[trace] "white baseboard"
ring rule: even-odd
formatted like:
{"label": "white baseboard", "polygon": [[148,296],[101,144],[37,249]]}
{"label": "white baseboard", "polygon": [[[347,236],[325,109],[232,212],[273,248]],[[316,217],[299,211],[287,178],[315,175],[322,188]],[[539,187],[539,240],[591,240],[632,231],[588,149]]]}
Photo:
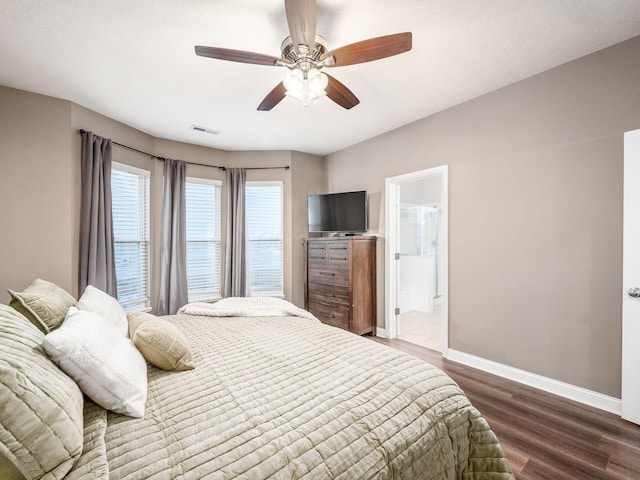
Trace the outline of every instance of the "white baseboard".
{"label": "white baseboard", "polygon": [[380,328],[381,327],[376,327],[376,336],[384,338],[388,338],[387,334],[386,329]]}
{"label": "white baseboard", "polygon": [[609,412],[621,416],[621,400],[613,397],[532,373],[452,349],[448,349],[448,360],[463,364],[511,380],[572,400]]}

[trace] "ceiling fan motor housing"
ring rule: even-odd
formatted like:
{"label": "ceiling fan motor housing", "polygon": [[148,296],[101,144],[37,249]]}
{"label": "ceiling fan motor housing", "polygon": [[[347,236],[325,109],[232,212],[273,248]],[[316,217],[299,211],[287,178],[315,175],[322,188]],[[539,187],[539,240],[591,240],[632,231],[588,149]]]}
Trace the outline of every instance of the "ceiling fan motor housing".
{"label": "ceiling fan motor housing", "polygon": [[291,65],[285,65],[291,68],[297,68],[307,73],[312,68],[320,69],[326,64],[319,59],[328,52],[328,48],[325,39],[319,35],[315,35],[316,42],[312,51],[307,45],[294,45],[291,36],[286,37],[281,46],[282,57],[290,61]]}

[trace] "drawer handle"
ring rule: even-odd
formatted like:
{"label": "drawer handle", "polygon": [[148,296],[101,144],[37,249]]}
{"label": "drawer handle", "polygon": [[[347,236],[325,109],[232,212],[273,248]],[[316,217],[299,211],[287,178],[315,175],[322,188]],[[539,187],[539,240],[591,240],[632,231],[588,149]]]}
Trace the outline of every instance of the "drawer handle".
{"label": "drawer handle", "polygon": [[322,275],[335,276],[335,273],[331,272],[322,272],[321,270],[320,274]]}

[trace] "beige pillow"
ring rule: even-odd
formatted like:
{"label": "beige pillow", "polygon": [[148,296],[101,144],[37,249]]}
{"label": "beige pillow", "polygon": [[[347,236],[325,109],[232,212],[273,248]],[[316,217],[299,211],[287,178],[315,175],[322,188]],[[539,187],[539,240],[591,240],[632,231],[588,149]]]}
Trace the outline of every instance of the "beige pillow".
{"label": "beige pillow", "polygon": [[181,371],[193,369],[194,365],[188,341],[182,331],[168,321],[144,312],[131,312],[127,315],[129,322],[129,334],[135,345],[147,361],[160,368],[166,370]]}
{"label": "beige pillow", "polygon": [[69,308],[76,305],[76,300],[67,292],[53,283],[41,279],[37,279],[22,292],[8,291],[12,298],[9,305],[26,317],[44,333],[48,333],[61,325]]}
{"label": "beige pillow", "polygon": [[12,463],[27,480],[46,478],[48,480],[63,478],[71,469],[75,461],[81,455],[83,444],[83,396],[78,386],[47,357],[42,346],[44,335],[13,308],[0,304],[0,413],[0,454]]}

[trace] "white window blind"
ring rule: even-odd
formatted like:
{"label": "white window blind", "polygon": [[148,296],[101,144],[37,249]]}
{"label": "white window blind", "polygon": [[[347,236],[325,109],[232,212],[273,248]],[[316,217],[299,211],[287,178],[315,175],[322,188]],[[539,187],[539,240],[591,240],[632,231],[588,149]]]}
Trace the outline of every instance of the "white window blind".
{"label": "white window blind", "polygon": [[245,190],[246,222],[249,247],[249,264],[250,296],[283,296],[283,193],[282,183],[252,182],[247,182]]}
{"label": "white window blind", "polygon": [[188,295],[189,301],[203,301],[221,298],[221,183],[196,179],[187,179],[186,186],[186,232],[187,254],[187,273]]}
{"label": "white window blind", "polygon": [[124,165],[114,164],[112,168],[112,208],[117,288],[118,299],[125,309],[139,309],[149,307],[149,172]]}

